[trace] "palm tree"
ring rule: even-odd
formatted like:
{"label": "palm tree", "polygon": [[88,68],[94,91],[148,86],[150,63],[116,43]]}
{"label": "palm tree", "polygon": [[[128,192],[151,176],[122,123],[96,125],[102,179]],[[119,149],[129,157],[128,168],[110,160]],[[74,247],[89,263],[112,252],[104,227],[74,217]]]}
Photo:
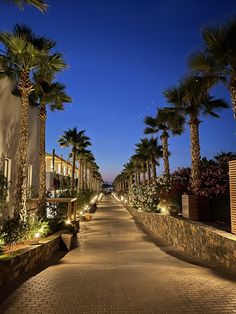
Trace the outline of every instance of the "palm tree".
{"label": "palm tree", "polygon": [[189,66],[193,73],[199,75],[208,75],[212,76],[215,80],[215,82],[222,81],[226,84],[231,94],[231,99],[235,118],[236,116],[236,39],[236,17],[231,20],[223,25],[218,25],[209,27],[205,27],[202,29],[203,45],[203,49],[196,52],[192,54],[189,60]]}
{"label": "palm tree", "polygon": [[165,173],[169,178],[170,172],[169,161],[169,157],[168,140],[170,131],[174,135],[179,135],[183,132],[184,118],[177,110],[173,109],[172,110],[164,108],[162,109],[157,108],[157,113],[155,117],[147,116],[144,121],[147,126],[144,131],[145,134],[152,134],[161,132],[160,140],[162,141],[163,157]]}
{"label": "palm tree", "polygon": [[143,168],[142,159],[140,155],[139,154],[136,154],[132,155],[130,159],[132,162],[134,166],[135,174],[135,183],[139,185],[141,182],[141,175]]}
{"label": "palm tree", "polygon": [[93,164],[94,162],[95,164],[95,159],[93,154],[92,152],[88,150],[83,156],[83,157],[85,164],[85,179],[84,177],[85,183],[85,190],[90,189],[90,182],[91,172],[92,174],[91,168]]}
{"label": "palm tree", "polygon": [[88,180],[88,173],[89,163],[91,163],[91,162],[96,160],[91,152],[91,151],[84,149],[86,148],[82,148],[79,150],[77,150],[77,158],[79,159],[80,165],[79,180],[80,186],[78,187],[82,190],[87,190],[89,185]]}
{"label": "palm tree", "polygon": [[48,6],[44,0],[5,0],[5,2],[11,3],[16,5],[21,9],[22,9],[26,6],[24,5],[32,5],[42,12],[44,12],[46,11]]}
{"label": "palm tree", "polygon": [[151,171],[153,179],[155,179],[157,175],[156,172],[156,166],[160,166],[159,165],[158,159],[162,156],[162,149],[160,145],[158,145],[157,138],[153,138],[147,139],[149,138],[144,138],[143,140],[142,138],[138,144],[136,144],[136,153],[140,154],[143,156],[143,160],[146,161],[146,165],[148,176],[148,182],[152,181],[151,180]]}
{"label": "palm tree", "polygon": [[89,143],[89,139],[85,134],[85,130],[82,130],[78,132],[76,126],[75,128],[64,131],[64,133],[58,141],[61,147],[72,147],[72,166],[71,187],[71,194],[74,195],[74,190],[75,184],[74,184],[76,160],[76,154],[82,150],[87,146],[91,145],[90,141]]}
{"label": "palm tree", "polygon": [[34,82],[34,95],[39,102],[40,112],[39,116],[40,118],[40,157],[39,190],[39,208],[38,213],[40,217],[44,217],[46,213],[46,174],[45,151],[45,132],[47,113],[47,105],[51,111],[58,110],[63,110],[64,106],[64,103],[68,103],[72,101],[70,97],[66,94],[65,87],[63,84],[56,82],[51,83],[46,81],[42,76],[36,75]]}
{"label": "palm tree", "polygon": [[208,90],[211,83],[206,77],[195,77],[190,76],[185,78],[178,86],[167,89],[164,93],[169,103],[173,104],[175,109],[179,110],[183,114],[189,117],[188,122],[190,129],[191,154],[192,164],[191,170],[192,188],[194,193],[198,187],[200,174],[199,171],[200,159],[201,161],[200,152],[199,131],[200,117],[201,115],[205,116],[209,116],[217,118],[220,116],[216,112],[223,108],[228,108],[227,103],[221,99],[215,99],[209,95]]}
{"label": "palm tree", "polygon": [[52,55],[50,51],[56,44],[48,38],[37,36],[33,33],[31,28],[24,25],[17,25],[14,27],[13,32],[6,32],[0,33],[0,42],[2,42],[5,47],[5,51],[0,55],[1,77],[7,76],[15,80],[21,99],[21,104],[20,138],[17,155],[18,159],[17,166],[16,194],[15,194],[17,214],[22,218],[26,218],[26,208],[27,190],[26,186],[27,166],[26,161],[27,155],[28,133],[28,119],[29,97],[33,90],[31,79],[32,74],[42,69],[53,70],[58,69],[58,64],[56,63],[57,55]]}

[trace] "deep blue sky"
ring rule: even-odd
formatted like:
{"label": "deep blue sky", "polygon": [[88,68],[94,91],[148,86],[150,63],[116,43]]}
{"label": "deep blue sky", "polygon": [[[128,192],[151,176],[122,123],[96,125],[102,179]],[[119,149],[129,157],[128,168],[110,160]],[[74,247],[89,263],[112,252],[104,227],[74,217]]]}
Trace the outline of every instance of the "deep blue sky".
{"label": "deep blue sky", "polygon": [[[70,68],[57,78],[66,84],[68,92],[73,98],[73,105],[67,105],[65,111],[49,113],[47,125],[47,151],[51,152],[54,147],[58,153],[63,153],[67,158],[67,150],[59,148],[57,141],[63,130],[76,126],[80,129],[85,129],[93,144],[92,148],[103,176],[105,180],[110,180],[121,170],[123,165],[133,153],[134,144],[138,142],[143,135],[144,124],[142,119],[147,115],[154,114],[157,105],[162,106],[166,105],[165,100],[162,95],[164,89],[175,84],[184,75],[186,68],[186,61],[189,54],[201,44],[200,27],[209,23],[222,22],[236,14],[236,0],[217,1],[213,0],[77,0],[49,0],[50,7],[47,13],[43,15],[34,8],[28,7],[23,11],[19,11],[16,7],[1,3],[0,18],[0,30],[8,30],[17,22],[30,24],[35,32],[49,36],[57,41],[59,51],[63,52]],[[235,150],[235,123],[230,109],[222,112],[220,120],[206,119],[202,124],[200,129],[202,156],[210,157],[222,150],[227,151]],[[190,164],[189,141],[189,134],[187,126],[184,135],[170,139],[170,149],[172,153],[171,164],[172,169]],[[219,96],[229,100],[228,92],[222,87],[213,92]]]}

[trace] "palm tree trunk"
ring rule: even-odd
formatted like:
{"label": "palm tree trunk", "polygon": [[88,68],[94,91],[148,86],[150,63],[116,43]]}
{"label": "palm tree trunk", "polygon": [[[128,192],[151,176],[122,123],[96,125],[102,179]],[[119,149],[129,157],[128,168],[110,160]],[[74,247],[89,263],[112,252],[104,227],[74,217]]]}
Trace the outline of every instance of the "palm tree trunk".
{"label": "palm tree trunk", "polygon": [[79,168],[78,183],[78,188],[77,186],[78,192],[81,190],[81,159],[80,158],[78,159],[79,163]]}
{"label": "palm tree trunk", "polygon": [[152,169],[153,179],[156,179],[157,177],[156,169],[156,165],[155,162],[152,162]]}
{"label": "palm tree trunk", "polygon": [[31,84],[28,71],[22,71],[19,83],[19,89],[21,93],[21,100],[22,104],[21,109],[20,134],[17,155],[17,174],[15,196],[15,200],[16,204],[15,209],[15,216],[19,215],[21,219],[25,220],[27,214],[26,210],[27,192],[27,155],[28,133],[28,114],[29,100],[29,96],[33,88]]}
{"label": "palm tree trunk", "polygon": [[84,161],[81,161],[81,187],[84,192]]}
{"label": "palm tree trunk", "polygon": [[140,174],[140,172],[137,173],[138,179],[138,183],[140,186],[141,181]]}
{"label": "palm tree trunk", "polygon": [[232,106],[234,114],[234,118],[236,119],[236,75],[234,76],[232,76],[229,87],[231,95],[231,98]]}
{"label": "palm tree trunk", "polygon": [[149,161],[146,162],[147,166],[147,170],[148,178],[148,183],[150,183],[151,179],[151,171]]}
{"label": "palm tree trunk", "polygon": [[87,170],[88,172],[87,165],[85,162],[85,188],[87,191],[88,187],[88,175]]}
{"label": "palm tree trunk", "polygon": [[146,170],[144,165],[143,174],[143,181],[145,184],[146,178]]}
{"label": "palm tree trunk", "polygon": [[200,122],[197,116],[192,115],[189,122],[190,128],[190,132],[191,152],[191,157],[192,161],[191,168],[191,172],[192,188],[194,194],[198,190],[199,184],[200,172],[200,168],[199,170],[201,156],[200,155],[199,131],[199,124]]}
{"label": "palm tree trunk", "polygon": [[170,176],[169,159],[168,142],[168,140],[169,136],[167,131],[165,130],[164,130],[161,136],[162,146],[163,152],[163,156],[164,168],[166,176]]}
{"label": "palm tree trunk", "polygon": [[41,103],[40,108],[40,151],[39,153],[40,157],[40,161],[39,182],[39,203],[38,214],[39,218],[45,218],[46,216],[46,172],[45,151],[45,134],[46,120],[47,114],[46,109],[46,105],[45,103]]}
{"label": "palm tree trunk", "polygon": [[71,195],[74,195],[74,187],[75,183],[74,185],[75,181],[74,183],[75,179],[74,181],[75,175],[75,171],[76,155],[76,149],[77,148],[73,147],[72,152],[72,168],[71,183]]}

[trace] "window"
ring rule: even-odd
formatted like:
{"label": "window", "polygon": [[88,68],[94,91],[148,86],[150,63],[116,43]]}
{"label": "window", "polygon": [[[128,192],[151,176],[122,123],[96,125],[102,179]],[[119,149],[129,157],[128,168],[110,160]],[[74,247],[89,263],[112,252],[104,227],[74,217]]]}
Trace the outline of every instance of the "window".
{"label": "window", "polygon": [[8,188],[8,192],[7,196],[6,201],[9,202],[9,187],[11,179],[11,159],[7,158],[5,158],[4,172],[4,176],[7,178]]}

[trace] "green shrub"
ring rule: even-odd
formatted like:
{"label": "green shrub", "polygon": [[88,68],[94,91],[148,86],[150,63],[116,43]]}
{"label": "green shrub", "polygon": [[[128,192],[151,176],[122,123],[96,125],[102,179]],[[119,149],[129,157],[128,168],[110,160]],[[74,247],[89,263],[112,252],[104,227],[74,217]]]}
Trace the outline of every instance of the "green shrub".
{"label": "green shrub", "polygon": [[88,205],[90,201],[94,195],[94,192],[93,192],[89,190],[86,190],[78,192],[76,198],[77,196],[77,203],[78,207],[80,210],[84,208],[84,206]]}
{"label": "green shrub", "polygon": [[0,239],[3,239],[5,244],[11,245],[33,239],[36,233],[40,233],[40,237],[45,237],[50,231],[49,225],[47,221],[41,221],[43,220],[36,221],[32,220],[24,221],[20,220],[17,216],[17,218],[13,218],[6,220],[3,224],[0,234]]}
{"label": "green shrub", "polygon": [[47,221],[39,220],[37,221],[29,220],[27,224],[27,227],[25,236],[25,240],[29,240],[34,238],[35,234],[38,233],[40,234],[40,237],[44,237],[48,235],[50,231],[49,225]]}
{"label": "green shrub", "polygon": [[4,222],[2,227],[1,234],[4,234],[4,239],[6,244],[8,244],[12,245],[18,242],[22,242],[23,239],[24,241],[27,231],[27,226],[28,228],[27,222],[25,222],[21,220],[17,217],[18,218],[12,218],[5,221]]}

